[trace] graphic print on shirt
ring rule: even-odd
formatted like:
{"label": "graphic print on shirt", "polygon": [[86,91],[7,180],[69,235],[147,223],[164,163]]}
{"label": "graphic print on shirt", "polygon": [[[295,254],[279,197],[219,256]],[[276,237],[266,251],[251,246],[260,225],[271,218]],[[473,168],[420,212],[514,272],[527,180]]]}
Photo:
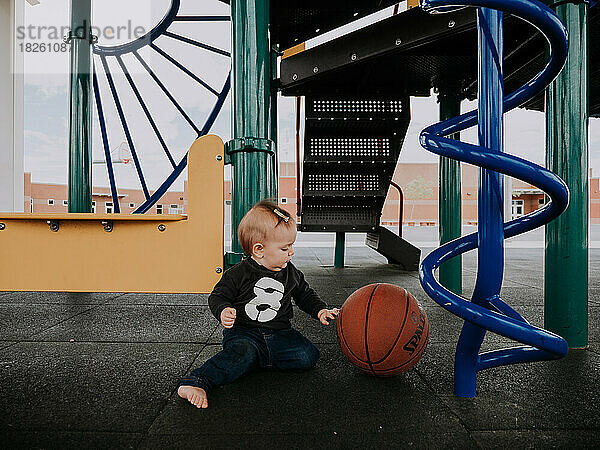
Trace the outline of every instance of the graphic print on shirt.
{"label": "graphic print on shirt", "polygon": [[261,322],[267,322],[275,318],[281,306],[281,301],[283,297],[284,289],[284,285],[280,282],[272,278],[264,277],[257,281],[254,287],[254,293],[257,295],[245,305],[245,311],[249,318]]}

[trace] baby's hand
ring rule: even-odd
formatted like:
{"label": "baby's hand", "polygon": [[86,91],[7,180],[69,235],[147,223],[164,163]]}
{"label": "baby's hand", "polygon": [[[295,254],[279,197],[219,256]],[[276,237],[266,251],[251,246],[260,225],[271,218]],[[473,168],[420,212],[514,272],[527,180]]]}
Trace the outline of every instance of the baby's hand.
{"label": "baby's hand", "polygon": [[321,322],[325,325],[327,325],[330,323],[326,320],[329,319],[335,319],[338,314],[339,314],[340,310],[338,308],[335,308],[331,309],[323,309],[318,312],[318,317]]}
{"label": "baby's hand", "polygon": [[228,308],[223,309],[220,316],[222,325],[226,328],[232,328],[236,318],[236,311],[235,309],[231,307],[226,307]]}

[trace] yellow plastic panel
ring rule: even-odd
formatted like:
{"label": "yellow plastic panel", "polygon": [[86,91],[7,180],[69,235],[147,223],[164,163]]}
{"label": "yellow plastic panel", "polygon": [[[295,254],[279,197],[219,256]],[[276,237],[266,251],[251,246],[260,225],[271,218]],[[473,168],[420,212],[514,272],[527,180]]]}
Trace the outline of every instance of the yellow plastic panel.
{"label": "yellow plastic panel", "polygon": [[[223,225],[224,215],[223,142],[216,136],[203,136],[192,145],[188,158],[188,216],[173,215],[89,214],[38,214],[0,213],[0,291],[128,292],[187,293],[209,293],[220,278],[223,265]],[[58,221],[59,231],[52,231],[47,221]],[[105,231],[103,222],[112,221],[112,232]]]}
{"label": "yellow plastic panel", "polygon": [[294,55],[302,52],[305,51],[305,44],[304,42],[283,51],[282,59],[285,59]]}

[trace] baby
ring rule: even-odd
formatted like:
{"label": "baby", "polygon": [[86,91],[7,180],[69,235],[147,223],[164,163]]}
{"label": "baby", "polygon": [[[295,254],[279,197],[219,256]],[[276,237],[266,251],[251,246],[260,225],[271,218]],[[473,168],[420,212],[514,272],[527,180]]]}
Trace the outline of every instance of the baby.
{"label": "baby", "polygon": [[330,310],[305,280],[303,274],[290,261],[294,253],[293,247],[296,237],[296,223],[289,214],[270,201],[260,201],[242,218],[238,230],[239,240],[243,250],[249,256],[225,272],[208,299],[210,310],[225,328],[223,334],[222,350],[181,380],[177,394],[199,408],[208,408],[207,392],[216,387],[230,383],[252,370],[258,368],[270,368],[284,370],[304,370],[312,368],[321,354],[314,344],[291,326],[290,320],[293,316],[292,297],[298,307],[325,325],[329,324],[328,319],[335,319],[340,311],[336,308]]}

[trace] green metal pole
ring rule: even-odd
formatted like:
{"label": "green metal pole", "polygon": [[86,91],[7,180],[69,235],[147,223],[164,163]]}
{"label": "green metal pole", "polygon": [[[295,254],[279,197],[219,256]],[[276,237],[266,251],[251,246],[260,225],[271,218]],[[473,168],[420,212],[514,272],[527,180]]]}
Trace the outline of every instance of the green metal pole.
{"label": "green metal pole", "polygon": [[269,138],[272,131],[270,123],[271,89],[271,54],[268,39],[269,13],[269,0],[231,0],[232,31],[232,45],[233,139],[226,144],[226,150],[232,164],[232,253],[226,255],[225,266],[230,266],[240,261],[243,253],[237,234],[238,225],[244,215],[256,202],[273,196],[273,191],[275,172],[275,146]]}
{"label": "green metal pole", "polygon": [[345,239],[345,232],[336,232],[336,241],[335,248],[334,267],[337,268],[344,268]]}
{"label": "green metal pole", "polygon": [[588,346],[588,211],[589,207],[588,188],[588,119],[589,115],[587,37],[587,3],[560,3],[554,9],[568,30],[569,50],[567,62],[562,72],[550,86],[546,98],[546,138],[547,142],[546,165],[566,182],[570,191],[569,206],[563,214],[545,227],[545,245],[544,320],[545,328],[558,334],[566,339],[570,348],[579,348]]}
{"label": "green metal pole", "polygon": [[[270,127],[270,138],[274,146],[273,148],[275,152],[273,159],[274,171],[272,178],[271,194],[273,198],[278,200],[279,163],[278,162],[278,110],[277,106],[278,98],[278,92],[276,88],[271,87],[271,102],[270,104],[271,108]],[[278,46],[271,49],[271,61],[272,79],[277,79],[277,59],[280,54]]]}
{"label": "green metal pole", "polygon": [[92,95],[92,57],[91,34],[91,0],[71,0],[71,25],[70,106],[70,124],[68,194],[68,212],[73,213],[87,213],[92,211],[91,149],[92,141],[92,111],[91,107]]}
{"label": "green metal pole", "polygon": [[[461,225],[462,221],[461,210],[461,171],[460,162],[441,156],[439,162],[439,234],[440,246],[461,236]],[[457,294],[462,294],[462,256],[458,255],[441,265],[439,269],[439,280],[441,284],[451,291]],[[460,107],[461,99],[456,88],[454,92],[450,89],[439,92],[438,99],[440,106],[440,120],[445,120],[460,115]],[[460,139],[460,133],[456,133],[448,137],[456,140]]]}

